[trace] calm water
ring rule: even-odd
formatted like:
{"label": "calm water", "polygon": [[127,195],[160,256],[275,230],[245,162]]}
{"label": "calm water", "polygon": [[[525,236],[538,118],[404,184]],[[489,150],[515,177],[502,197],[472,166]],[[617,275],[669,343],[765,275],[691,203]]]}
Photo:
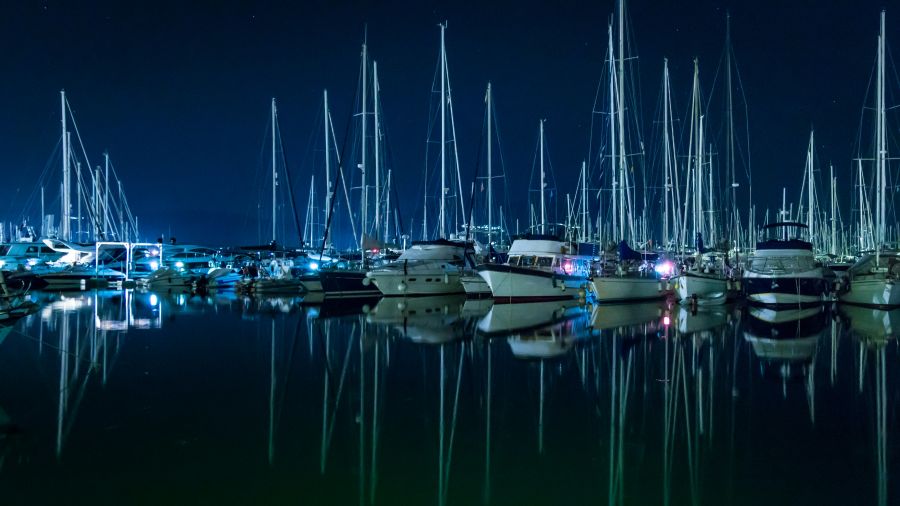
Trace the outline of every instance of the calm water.
{"label": "calm water", "polygon": [[0,332],[0,496],[3,504],[496,504],[883,505],[900,503],[898,389],[900,313],[848,308],[779,313],[726,306],[692,313],[658,303],[590,308],[552,303],[495,306],[454,297],[372,301],[365,308],[351,305],[305,306],[297,299],[250,300],[230,295],[207,298],[132,292],[36,295],[42,309]]}

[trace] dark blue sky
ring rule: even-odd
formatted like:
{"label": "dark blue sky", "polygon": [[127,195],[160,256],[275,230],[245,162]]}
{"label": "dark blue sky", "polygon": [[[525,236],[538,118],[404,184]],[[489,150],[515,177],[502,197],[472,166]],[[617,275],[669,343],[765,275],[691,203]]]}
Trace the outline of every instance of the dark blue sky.
{"label": "dark blue sky", "polygon": [[[25,209],[59,138],[59,89],[65,88],[93,163],[108,148],[147,240],[170,230],[182,241],[213,243],[254,242],[257,238],[256,211],[270,97],[277,97],[282,130],[301,208],[305,204],[315,147],[321,142],[317,124],[323,88],[329,88],[336,131],[342,137],[355,93],[363,28],[367,23],[369,50],[378,63],[384,109],[403,215],[421,214],[421,183],[430,90],[438,51],[438,21],[448,20],[447,41],[461,160],[471,169],[482,127],[484,86],[493,81],[507,171],[514,176],[509,189],[513,207],[525,201],[533,159],[538,119],[544,118],[559,192],[574,191],[579,163],[586,156],[591,107],[603,64],[607,24],[614,2],[489,2],[485,3],[369,2],[215,2],[31,2],[0,7],[0,69],[0,173],[3,183],[0,220],[39,215],[36,201]],[[749,106],[750,138],[755,197],[761,208],[780,204],[781,185],[799,190],[809,129],[814,124],[820,161],[833,161],[839,176],[846,182],[854,154],[860,114],[874,59],[880,1],[731,2],[703,0],[690,2],[635,1],[628,5],[640,68],[645,142],[650,142],[664,55],[669,58],[677,105],[686,111],[693,58],[699,57],[707,95],[722,52],[725,11],[731,11],[734,46]],[[900,18],[888,10],[888,45],[898,47]],[[54,162],[52,184],[58,184],[58,164]],[[48,188],[48,203],[57,196]]]}

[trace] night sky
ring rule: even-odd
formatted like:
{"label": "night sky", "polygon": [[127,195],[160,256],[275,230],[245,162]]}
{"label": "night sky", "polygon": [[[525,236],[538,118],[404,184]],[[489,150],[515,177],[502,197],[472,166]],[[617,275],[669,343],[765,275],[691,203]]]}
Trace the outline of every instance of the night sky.
{"label": "night sky", "polygon": [[[470,180],[482,127],[484,87],[492,80],[505,159],[512,207],[524,209],[535,149],[538,120],[545,117],[549,152],[559,192],[574,192],[581,160],[586,157],[592,105],[604,63],[607,23],[614,8],[613,2],[335,2],[36,2],[6,3],[0,12],[2,79],[0,83],[0,172],[3,180],[0,219],[10,221],[39,216],[38,180],[49,163],[52,185],[58,185],[59,90],[65,88],[92,163],[100,164],[102,151],[109,150],[146,240],[171,233],[182,242],[222,244],[254,242],[258,239],[256,209],[260,194],[265,196],[266,142],[270,98],[277,97],[282,133],[301,212],[306,203],[309,177],[320,156],[322,89],[328,88],[337,138],[342,139],[356,89],[360,46],[367,25],[369,52],[378,63],[384,113],[404,220],[419,216],[430,91],[438,54],[439,21],[448,20],[447,47],[464,181]],[[755,198],[760,209],[780,205],[782,185],[799,192],[810,126],[816,128],[816,150],[822,164],[833,162],[839,179],[846,182],[855,156],[862,107],[874,64],[879,10],[888,7],[888,49],[900,47],[900,16],[882,1],[695,1],[633,1],[628,8],[639,65],[645,143],[651,143],[664,56],[669,58],[678,117],[687,112],[693,57],[698,57],[707,96],[723,50],[726,10],[731,12],[733,45],[749,107],[750,142]],[[844,185],[844,220],[849,220],[849,185]],[[48,207],[58,210],[57,192],[48,188]],[[710,115],[722,116],[718,104],[710,103]]]}

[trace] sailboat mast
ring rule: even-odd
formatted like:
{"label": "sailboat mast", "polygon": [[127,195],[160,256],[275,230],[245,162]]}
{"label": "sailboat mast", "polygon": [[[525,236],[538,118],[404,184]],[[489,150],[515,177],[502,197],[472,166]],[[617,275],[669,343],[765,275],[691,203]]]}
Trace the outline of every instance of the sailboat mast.
{"label": "sailboat mast", "polygon": [[[618,67],[617,90],[618,99],[617,106],[618,125],[619,133],[619,173],[620,171],[619,197],[620,203],[619,208],[623,239],[625,234],[625,229],[624,225],[625,221],[626,175],[624,113],[624,12],[625,4],[624,0],[619,0],[619,6],[618,21],[619,25],[618,40]],[[629,219],[629,229],[633,238],[634,234],[631,221]]]}
{"label": "sailboat mast", "polygon": [[540,192],[541,218],[541,234],[546,234],[546,217],[545,194],[545,189],[546,185],[545,181],[544,158],[544,128],[543,130],[544,120],[542,119],[539,124],[540,134],[540,183],[541,187]]}
{"label": "sailboat mast", "polygon": [[612,23],[608,28],[609,79],[610,129],[610,146],[611,154],[610,163],[612,179],[612,202],[613,206],[612,213],[613,217],[612,232],[614,238],[621,238],[625,235],[623,230],[620,234],[620,228],[625,229],[619,221],[617,183],[618,174],[617,173],[617,156],[615,98],[615,88],[616,84],[615,71],[615,55],[613,47]]}
{"label": "sailboat mast", "polygon": [[81,163],[76,161],[76,202],[77,230],[76,241],[83,241],[82,233],[82,206],[81,206],[83,198],[81,180]]}
{"label": "sailboat mast", "polygon": [[810,136],[807,163],[807,202],[808,206],[807,215],[807,224],[810,240],[812,241],[815,236],[814,223],[814,180],[813,176],[814,164],[814,131],[811,131]]}
{"label": "sailboat mast", "polygon": [[[328,94],[327,89],[323,91],[324,137],[325,165],[326,194],[325,219],[326,224],[330,223],[331,202],[332,194],[330,168],[330,157],[329,126],[330,116],[328,102]],[[331,236],[326,232],[326,240],[325,249],[329,251],[331,244]]]}
{"label": "sailboat mast", "polygon": [[669,115],[669,99],[668,92],[669,84],[668,61],[665,57],[664,62],[663,116],[664,160],[664,178],[663,191],[664,201],[663,205],[664,211],[663,237],[662,238],[664,247],[669,244],[669,224],[670,220],[669,213],[669,203],[671,183],[670,178],[671,169],[670,162],[669,139],[668,121]]}
{"label": "sailboat mast", "polygon": [[70,208],[70,172],[69,157],[70,151],[66,120],[67,120],[65,90],[60,90],[61,98],[62,156],[63,183],[62,187],[63,193],[61,200],[62,211],[61,215],[62,227],[61,234],[63,239],[67,241],[71,240],[71,234],[70,227],[71,223]]}
{"label": "sailboat mast", "polygon": [[272,98],[271,105],[272,140],[271,154],[272,156],[272,238],[273,244],[276,240],[277,224],[277,182],[276,159],[276,103],[275,98]]}
{"label": "sailboat mast", "polygon": [[837,245],[836,230],[836,181],[834,174],[833,165],[830,165],[830,191],[831,215],[830,246],[830,252],[833,256],[837,254],[837,250],[836,243]]}
{"label": "sailboat mast", "polygon": [[103,224],[104,237],[108,239],[109,227],[109,156],[108,152],[104,152],[105,169],[104,180],[105,184],[103,210],[104,217],[103,218],[104,226]]}
{"label": "sailboat mast", "polygon": [[446,177],[446,103],[447,99],[446,92],[446,66],[445,43],[445,36],[446,22],[440,25],[441,30],[440,33],[441,41],[440,53],[441,87],[441,150],[440,154],[441,164],[440,210],[440,223],[439,230],[441,238],[446,238],[445,221]]}
{"label": "sailboat mast", "polygon": [[380,165],[380,151],[379,140],[380,136],[379,119],[379,86],[377,68],[377,62],[373,60],[373,92],[374,98],[373,102],[374,118],[374,145],[375,167],[375,207],[374,228],[376,236],[380,230],[381,220],[381,208]]}
{"label": "sailboat mast", "polygon": [[587,242],[590,236],[590,232],[588,229],[588,219],[589,211],[588,200],[588,195],[586,183],[586,162],[584,159],[582,163],[581,178],[582,194],[581,198],[582,202],[581,227],[582,232],[581,235],[581,242]]}
{"label": "sailboat mast", "polygon": [[885,239],[885,209],[886,177],[885,163],[886,159],[885,125],[885,78],[884,74],[885,60],[885,12],[882,11],[880,19],[880,33],[878,41],[877,108],[876,116],[877,126],[876,136],[877,148],[878,194],[877,237],[876,251],[880,252]]}
{"label": "sailboat mast", "polygon": [[487,241],[489,254],[490,254],[492,241],[492,184],[492,116],[493,112],[492,99],[492,89],[490,81],[487,86],[486,98],[487,106],[487,178],[488,182],[487,195],[487,222],[488,228]]}
{"label": "sailboat mast", "polygon": [[858,194],[859,208],[858,241],[858,248],[859,252],[865,251],[866,242],[864,238],[865,224],[865,213],[864,211],[865,201],[863,173],[861,159],[858,159]]}
{"label": "sailboat mast", "polygon": [[361,161],[359,167],[361,171],[361,189],[360,220],[361,224],[360,233],[360,242],[361,254],[364,261],[365,255],[365,241],[364,241],[367,225],[367,204],[366,156],[367,154],[366,146],[367,106],[367,66],[367,45],[365,41],[362,46],[362,81],[361,128]]}
{"label": "sailboat mast", "polygon": [[391,185],[391,178],[392,172],[389,168],[387,175],[386,185],[385,190],[385,206],[384,231],[383,240],[387,242],[389,234],[390,214],[391,209],[390,205]]}
{"label": "sailboat mast", "polygon": [[736,246],[735,242],[738,236],[737,233],[737,211],[736,190],[737,186],[735,170],[734,155],[734,136],[733,113],[732,78],[730,22],[730,13],[726,13],[726,20],[726,118],[727,137],[726,142],[726,161],[727,165],[726,170],[730,180],[731,198],[729,209],[730,220],[729,221],[729,237],[732,247]]}

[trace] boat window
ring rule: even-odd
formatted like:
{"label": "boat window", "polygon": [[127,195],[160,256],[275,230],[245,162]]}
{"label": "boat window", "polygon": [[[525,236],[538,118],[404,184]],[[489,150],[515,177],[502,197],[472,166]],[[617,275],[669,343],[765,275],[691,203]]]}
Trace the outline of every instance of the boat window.
{"label": "boat window", "polygon": [[553,257],[538,257],[537,262],[537,266],[541,267],[545,267],[550,268],[553,264]]}
{"label": "boat window", "polygon": [[0,256],[4,256],[8,254],[9,248],[9,246],[7,245],[0,245]]}
{"label": "boat window", "polygon": [[42,246],[41,249],[41,253],[44,254],[53,254],[54,252],[55,251],[46,246]]}
{"label": "boat window", "polygon": [[508,260],[508,264],[512,266],[514,266],[518,265],[520,260],[520,256],[516,255],[518,256],[510,256]]}
{"label": "boat window", "polygon": [[524,256],[526,257],[521,257],[520,260],[519,265],[525,267],[529,267],[534,265],[535,263],[535,257],[529,256]]}
{"label": "boat window", "polygon": [[26,254],[31,254],[38,253],[38,248],[35,246],[29,246],[26,251]]}
{"label": "boat window", "polygon": [[409,278],[408,281],[410,282],[414,282],[418,279],[416,278]]}

